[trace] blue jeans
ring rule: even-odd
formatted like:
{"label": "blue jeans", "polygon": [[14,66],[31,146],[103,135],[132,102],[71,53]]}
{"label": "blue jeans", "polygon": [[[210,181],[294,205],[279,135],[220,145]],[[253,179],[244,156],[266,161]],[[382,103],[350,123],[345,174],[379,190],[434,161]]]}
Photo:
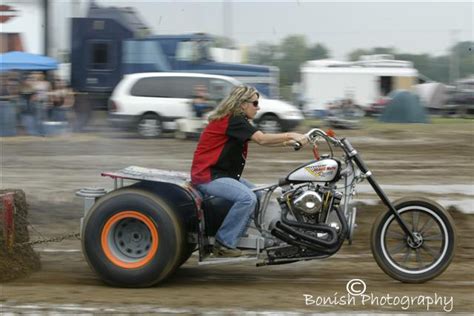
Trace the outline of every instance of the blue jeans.
{"label": "blue jeans", "polygon": [[252,183],[242,178],[238,180],[228,177],[223,178],[219,178],[207,183],[197,185],[198,189],[205,194],[223,198],[234,203],[229,211],[215,236],[216,240],[223,245],[229,248],[236,248],[239,240],[245,231],[254,213],[257,202],[257,195],[250,189],[255,187]]}

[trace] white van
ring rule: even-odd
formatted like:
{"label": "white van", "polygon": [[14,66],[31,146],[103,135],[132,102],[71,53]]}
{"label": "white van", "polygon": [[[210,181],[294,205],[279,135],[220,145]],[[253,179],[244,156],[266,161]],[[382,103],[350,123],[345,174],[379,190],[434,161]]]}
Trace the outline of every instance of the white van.
{"label": "white van", "polygon": [[[176,127],[176,120],[180,118],[191,118],[195,115],[192,109],[192,101],[196,85],[203,85],[207,87],[210,99],[218,104],[224,97],[228,95],[234,86],[243,85],[239,81],[231,77],[197,73],[160,73],[139,73],[126,75],[115,88],[110,98],[108,107],[109,113],[109,120],[114,126],[135,129],[144,137],[159,137],[163,131],[174,131]],[[260,108],[254,121],[258,128],[265,132],[278,132],[292,130],[304,119],[301,111],[294,106],[280,100],[271,100],[261,95],[259,104]]]}

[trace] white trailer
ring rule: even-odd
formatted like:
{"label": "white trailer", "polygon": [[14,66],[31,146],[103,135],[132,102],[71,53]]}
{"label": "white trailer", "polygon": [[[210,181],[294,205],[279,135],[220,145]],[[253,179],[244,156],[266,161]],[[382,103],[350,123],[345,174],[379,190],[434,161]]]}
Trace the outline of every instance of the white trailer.
{"label": "white trailer", "polygon": [[301,86],[302,98],[305,104],[303,109],[309,112],[317,110],[327,110],[327,105],[337,100],[351,98],[354,104],[365,108],[376,102],[378,99],[394,90],[402,89],[409,90],[417,83],[418,71],[414,68],[412,62],[404,61],[394,60],[392,55],[372,55],[368,56],[362,56],[360,60],[355,62],[345,62],[330,60],[318,60],[308,61],[301,66]]}

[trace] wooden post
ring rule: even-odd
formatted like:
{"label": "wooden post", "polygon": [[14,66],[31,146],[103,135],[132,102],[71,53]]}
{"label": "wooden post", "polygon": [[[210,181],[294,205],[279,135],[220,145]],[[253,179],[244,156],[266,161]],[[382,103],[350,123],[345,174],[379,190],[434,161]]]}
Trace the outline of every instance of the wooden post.
{"label": "wooden post", "polygon": [[0,196],[2,200],[3,206],[3,230],[6,249],[10,252],[13,248],[14,240],[14,193],[10,192],[4,194]]}

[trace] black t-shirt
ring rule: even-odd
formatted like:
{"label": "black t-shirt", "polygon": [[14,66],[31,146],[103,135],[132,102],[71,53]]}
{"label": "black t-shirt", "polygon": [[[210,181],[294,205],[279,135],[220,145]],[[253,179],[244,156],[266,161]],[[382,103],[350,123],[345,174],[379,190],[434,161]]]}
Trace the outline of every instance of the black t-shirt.
{"label": "black t-shirt", "polygon": [[248,147],[248,142],[257,130],[248,120],[245,116],[238,115],[236,116],[227,116],[221,119],[210,122],[203,132],[195,152],[191,172],[192,182],[195,184],[206,183],[218,178],[225,177],[229,177],[239,180],[245,165]]}

